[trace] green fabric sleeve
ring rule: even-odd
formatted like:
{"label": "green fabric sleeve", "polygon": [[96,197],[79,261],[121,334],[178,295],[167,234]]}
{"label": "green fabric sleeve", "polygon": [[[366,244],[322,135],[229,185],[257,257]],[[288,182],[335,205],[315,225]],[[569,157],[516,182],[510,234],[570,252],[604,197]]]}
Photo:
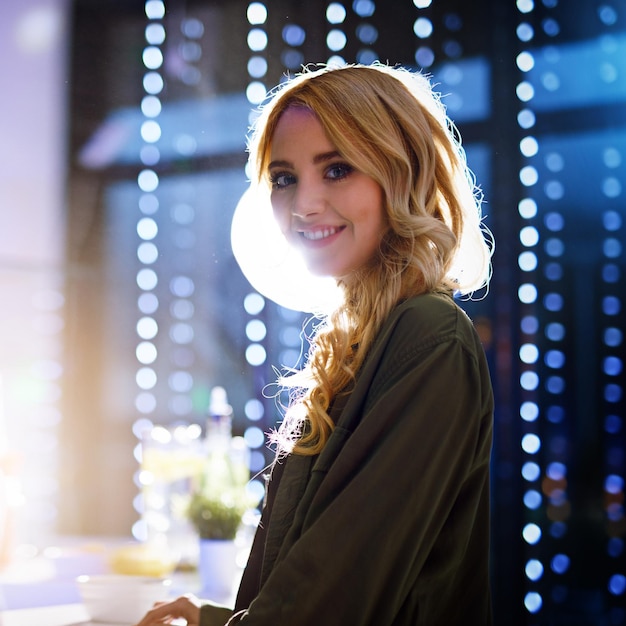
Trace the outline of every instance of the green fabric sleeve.
{"label": "green fabric sleeve", "polygon": [[201,605],[200,614],[200,622],[199,626],[225,626],[232,615],[232,610],[228,608],[208,603]]}

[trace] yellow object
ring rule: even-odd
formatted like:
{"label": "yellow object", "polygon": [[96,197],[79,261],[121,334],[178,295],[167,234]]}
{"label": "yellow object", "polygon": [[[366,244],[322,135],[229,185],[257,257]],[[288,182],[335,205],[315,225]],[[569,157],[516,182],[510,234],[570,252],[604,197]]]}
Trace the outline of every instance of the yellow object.
{"label": "yellow object", "polygon": [[127,575],[160,577],[169,575],[173,572],[177,564],[175,559],[169,550],[165,547],[156,546],[145,544],[132,544],[116,549],[111,557],[110,564],[111,569],[114,573]]}

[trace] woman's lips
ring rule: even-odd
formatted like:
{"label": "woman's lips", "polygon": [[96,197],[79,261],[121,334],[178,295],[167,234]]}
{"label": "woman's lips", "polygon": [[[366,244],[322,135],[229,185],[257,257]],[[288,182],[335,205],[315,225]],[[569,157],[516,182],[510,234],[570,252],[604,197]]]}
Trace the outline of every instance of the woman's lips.
{"label": "woman's lips", "polygon": [[324,227],[298,232],[300,237],[310,244],[324,244],[336,238],[336,237],[345,227],[326,226],[328,227]]}

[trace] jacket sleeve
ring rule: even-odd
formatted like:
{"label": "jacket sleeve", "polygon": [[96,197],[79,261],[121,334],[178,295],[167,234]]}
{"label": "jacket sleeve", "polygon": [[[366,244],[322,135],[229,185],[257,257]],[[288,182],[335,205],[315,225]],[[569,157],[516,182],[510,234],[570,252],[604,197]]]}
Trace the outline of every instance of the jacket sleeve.
{"label": "jacket sleeve", "polygon": [[[294,522],[287,545],[258,596],[244,613],[229,621],[248,626],[286,625],[391,624],[412,595],[419,594],[420,616],[428,615],[433,606],[463,601],[454,597],[458,589],[484,584],[484,553],[488,523],[488,470],[491,442],[492,401],[485,369],[467,343],[451,335],[435,342],[389,351],[378,365],[378,372],[362,402],[358,426],[351,433],[338,426],[331,440],[337,442],[337,455],[323,451],[310,479],[320,486]],[[464,562],[473,561],[466,573]]]}
{"label": "jacket sleeve", "polygon": [[228,608],[207,603],[201,606],[200,613],[200,622],[199,626],[224,626],[232,615],[232,610]]}

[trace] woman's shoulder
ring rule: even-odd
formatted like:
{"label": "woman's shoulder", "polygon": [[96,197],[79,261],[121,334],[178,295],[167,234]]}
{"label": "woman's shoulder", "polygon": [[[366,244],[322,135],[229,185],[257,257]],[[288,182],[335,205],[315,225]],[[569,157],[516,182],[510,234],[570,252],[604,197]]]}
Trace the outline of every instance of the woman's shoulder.
{"label": "woman's shoulder", "polygon": [[426,348],[449,341],[459,341],[474,350],[476,346],[476,333],[472,322],[467,315],[454,300],[452,296],[445,293],[433,292],[412,297],[399,304],[392,313],[381,331],[380,338],[383,343],[393,343],[395,348],[409,347],[414,350],[422,346]]}

